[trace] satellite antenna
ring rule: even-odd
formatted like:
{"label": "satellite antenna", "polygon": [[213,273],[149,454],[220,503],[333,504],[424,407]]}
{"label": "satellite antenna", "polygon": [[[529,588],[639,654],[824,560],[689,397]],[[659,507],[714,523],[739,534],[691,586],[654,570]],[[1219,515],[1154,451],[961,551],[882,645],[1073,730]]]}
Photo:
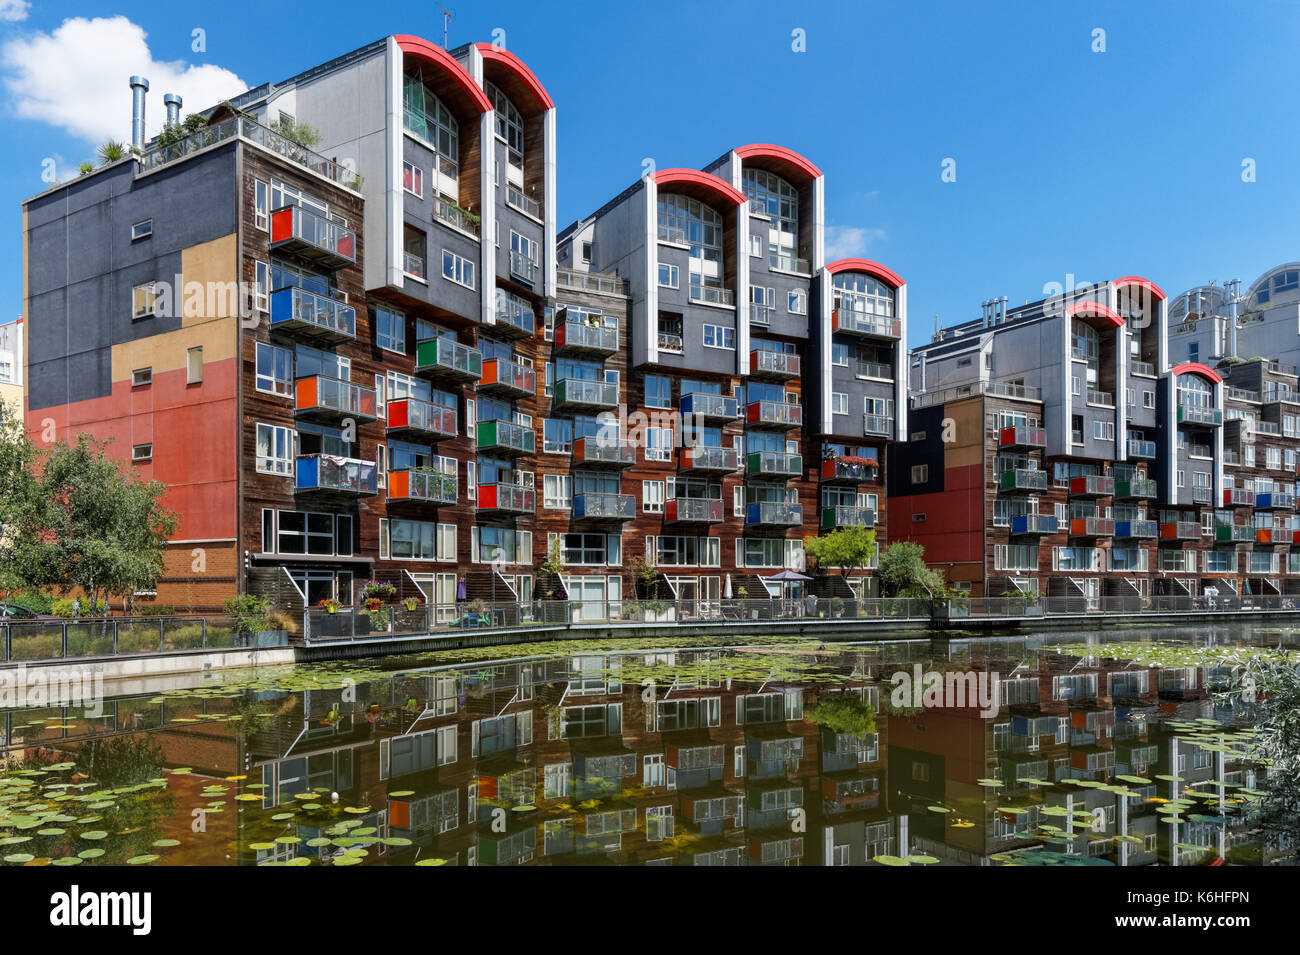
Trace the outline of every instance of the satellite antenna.
{"label": "satellite antenna", "polygon": [[454,12],[446,8],[439,3],[438,6],[443,18],[444,34],[444,40],[443,47],[447,50],[448,42],[448,25],[454,18]]}

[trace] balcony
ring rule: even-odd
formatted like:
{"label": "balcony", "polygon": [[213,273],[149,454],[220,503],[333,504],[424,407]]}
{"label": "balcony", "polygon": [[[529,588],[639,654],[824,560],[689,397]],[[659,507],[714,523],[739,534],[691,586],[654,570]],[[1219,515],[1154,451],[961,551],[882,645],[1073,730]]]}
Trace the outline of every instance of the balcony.
{"label": "balcony", "polygon": [[408,432],[427,439],[454,438],[458,436],[457,409],[440,406],[419,399],[409,398],[390,399],[387,403],[387,427],[389,432]]}
{"label": "balcony", "polygon": [[1206,426],[1222,426],[1222,410],[1179,404],[1177,408],[1177,424],[1192,424]]}
{"label": "balcony", "polygon": [[1256,528],[1254,532],[1254,543],[1262,545],[1288,545],[1293,543],[1294,531],[1288,528]]}
{"label": "balcony", "polygon": [[1223,524],[1217,524],[1215,530],[1215,543],[1231,543],[1250,542],[1256,540],[1255,529],[1249,525]]}
{"label": "balcony", "polygon": [[536,283],[540,269],[539,265],[524,253],[512,250],[509,256],[509,270],[512,277],[530,286]]}
{"label": "balcony", "polygon": [[861,336],[894,340],[901,338],[901,322],[896,320],[838,307],[832,313],[832,330]]}
{"label": "balcony", "polygon": [[519,300],[513,297],[499,299],[495,315],[495,322],[490,326],[493,333],[499,336],[512,339],[522,339],[534,337],[535,329],[535,315],[530,307],[521,307]]}
{"label": "balcony", "polygon": [[1295,510],[1297,498],[1295,494],[1278,492],[1269,492],[1267,493],[1256,493],[1254,506],[1258,509],[1267,510]]}
{"label": "balcony", "polygon": [[1127,444],[1127,456],[1133,458],[1150,459],[1154,459],[1157,453],[1155,441],[1128,439]]}
{"label": "balcony", "polygon": [[795,478],[803,474],[803,460],[801,455],[779,452],[758,451],[748,453],[747,458],[746,474],[751,476]]}
{"label": "balcony", "polygon": [[801,525],[803,517],[801,505],[775,501],[750,502],[746,508],[746,524],[758,526],[779,526],[788,527]]}
{"label": "balcony", "polygon": [[864,414],[863,421],[863,431],[865,436],[890,437],[894,431],[894,418],[889,416],[870,414]]}
{"label": "balcony", "polygon": [[695,498],[677,498],[666,502],[664,521],[670,523],[718,523],[724,519],[724,508],[722,500]]}
{"label": "balcony", "polygon": [[861,378],[881,379],[891,381],[895,380],[892,365],[882,363],[863,361],[859,360],[856,364],[856,377]]}
{"label": "balcony", "polygon": [[1129,370],[1131,374],[1149,377],[1156,377],[1155,364],[1131,359],[1129,363]]}
{"label": "balcony", "polygon": [[1101,475],[1087,475],[1071,478],[1069,492],[1071,497],[1101,497],[1112,496],[1115,491],[1115,481],[1113,477]]}
{"label": "balcony", "polygon": [[636,462],[636,447],[632,442],[621,439],[606,442],[596,437],[585,437],[574,440],[572,458],[575,465],[600,468],[621,469],[633,466]]}
{"label": "balcony", "polygon": [[1024,492],[1045,491],[1048,483],[1047,471],[1035,469],[1013,469],[1001,472],[998,476],[998,490],[1005,492]]}
{"label": "balcony", "polygon": [[535,512],[535,490],[509,484],[488,484],[479,486],[478,491],[477,510],[505,514],[529,514]]}
{"label": "balcony", "polygon": [[875,509],[853,506],[837,505],[822,508],[820,529],[825,530],[832,530],[836,528],[851,527],[873,528],[877,519]]}
{"label": "balcony", "polygon": [[295,493],[316,493],[349,497],[372,496],[377,493],[377,468],[375,462],[323,454],[297,456],[295,474]]}
{"label": "balcony", "polygon": [[1046,448],[1046,429],[1021,426],[1002,428],[999,433],[999,449],[1004,450],[1021,450],[1027,451]]}
{"label": "balcony", "polygon": [[569,269],[557,268],[557,285],[569,289],[615,295],[628,295],[628,281],[615,274],[607,274]]}
{"label": "balcony", "polygon": [[1113,393],[1092,389],[1087,389],[1086,396],[1086,403],[1089,405],[1112,408],[1114,407],[1114,397]]}
{"label": "balcony", "polygon": [[1243,488],[1225,488],[1223,492],[1223,502],[1224,506],[1255,506],[1255,493],[1251,490]]}
{"label": "balcony", "polygon": [[1201,525],[1195,521],[1178,521],[1159,524],[1160,541],[1166,542],[1199,540],[1201,534]]}
{"label": "balcony", "polygon": [[739,412],[737,398],[708,393],[692,392],[681,396],[679,407],[680,413],[683,418],[694,416],[701,418],[705,423],[725,424],[736,419]]}
{"label": "balcony", "polygon": [[494,358],[483,362],[482,375],[477,386],[477,392],[495,395],[507,399],[522,398],[536,393],[536,377],[534,369],[506,359]]}
{"label": "balcony", "polygon": [[458,495],[458,480],[456,475],[420,470],[398,470],[389,472],[387,496],[390,501],[404,501],[451,505],[457,504]]}
{"label": "balcony", "polygon": [[750,354],[750,378],[780,381],[798,377],[800,373],[800,360],[798,355],[755,348]]}
{"label": "balcony", "polygon": [[403,252],[403,273],[423,281],[428,281],[426,256],[415,253]]}
{"label": "balcony", "polygon": [[1114,519],[1095,517],[1087,518],[1074,518],[1070,520],[1069,536],[1074,537],[1109,537],[1114,536],[1116,528]]}
{"label": "balcony", "polygon": [[1153,520],[1136,519],[1116,521],[1115,537],[1125,539],[1155,539],[1159,533],[1159,525]]}
{"label": "balcony", "polygon": [[356,264],[356,236],[354,232],[324,216],[298,205],[291,205],[274,210],[270,217],[270,249],[278,251],[289,252],[325,268],[335,269]]}
{"label": "balcony", "polygon": [[769,254],[769,269],[807,275],[811,275],[811,267],[808,259],[786,253],[774,252]]}
{"label": "balcony", "polygon": [[751,426],[759,428],[768,428],[780,430],[789,430],[800,427],[802,423],[802,409],[801,405],[769,400],[761,400],[749,403],[747,407],[746,421]]}
{"label": "balcony", "polygon": [[337,300],[320,295],[298,287],[288,287],[274,291],[270,296],[270,330],[291,333],[316,342],[335,344],[356,339],[356,315],[355,308]]}
{"label": "balcony", "polygon": [[1213,494],[1211,488],[1207,487],[1193,487],[1191,490],[1191,498],[1194,504],[1207,505],[1211,504],[1213,500]]}
{"label": "balcony", "polygon": [[557,325],[554,334],[554,351],[556,355],[604,357],[614,354],[618,351],[619,337],[617,328],[602,325],[596,326],[574,321],[567,321]]}
{"label": "balcony", "polygon": [[479,452],[493,452],[511,455],[535,455],[536,432],[532,429],[514,423],[501,420],[478,421],[477,430],[477,443]]}
{"label": "balcony", "polygon": [[682,449],[679,454],[679,469],[684,472],[723,473],[735,471],[738,467],[738,452],[733,448],[696,446]]}
{"label": "balcony", "polygon": [[553,394],[553,409],[604,410],[618,408],[618,387],[615,383],[569,378],[555,382]]}
{"label": "balcony", "polygon": [[612,521],[622,521],[633,520],[636,515],[636,499],[632,495],[612,493],[579,493],[574,495],[572,503],[572,519]]}
{"label": "balcony", "polygon": [[1027,514],[1012,515],[1010,523],[1010,534],[1024,536],[1054,534],[1058,532],[1058,521],[1056,517],[1051,515]]}
{"label": "balcony", "polygon": [[435,197],[433,205],[433,218],[446,224],[476,237],[480,237],[481,220],[477,217],[455,204],[440,197]]}
{"label": "balcony", "polygon": [[823,483],[855,485],[878,480],[878,462],[873,458],[847,458],[842,455],[832,458],[823,460],[821,466],[821,479]]}
{"label": "balcony", "polygon": [[1146,478],[1116,479],[1114,496],[1119,499],[1150,499],[1157,497],[1157,484],[1155,480]]}
{"label": "balcony", "polygon": [[542,217],[542,211],[540,203],[524,194],[516,187],[512,185],[507,185],[506,194],[506,203],[513,208],[539,221]]}
{"label": "balcony", "polygon": [[322,375],[299,378],[295,383],[295,416],[318,421],[337,422],[350,418],[359,423],[374,421],[377,417],[377,398],[374,390]]}
{"label": "balcony", "polygon": [[732,290],[718,287],[695,284],[689,284],[689,297],[690,301],[726,307],[734,307],[734,294]]}
{"label": "balcony", "polygon": [[681,335],[662,331],[657,332],[657,350],[664,353],[681,355],[683,352],[683,339]]}
{"label": "balcony", "polygon": [[415,368],[416,372],[462,381],[478,381],[482,374],[482,356],[479,351],[445,337],[417,341]]}

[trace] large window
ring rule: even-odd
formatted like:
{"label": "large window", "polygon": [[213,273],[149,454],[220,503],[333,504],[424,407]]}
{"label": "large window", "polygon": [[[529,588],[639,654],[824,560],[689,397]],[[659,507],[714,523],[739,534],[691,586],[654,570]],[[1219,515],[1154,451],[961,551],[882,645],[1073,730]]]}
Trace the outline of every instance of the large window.
{"label": "large window", "polygon": [[664,240],[690,246],[690,284],[696,286],[722,287],[722,262],[723,226],[720,214],[700,201],[682,195],[666,194],[660,196],[658,202],[659,237]]}
{"label": "large window", "polygon": [[745,169],[742,176],[742,190],[751,201],[751,208],[755,205],[762,205],[762,213],[770,219],[768,242],[769,261],[773,267],[790,269],[793,264],[791,260],[797,255],[798,243],[798,198],[795,188],[779,176],[762,169]]}
{"label": "large window", "polygon": [[258,423],[256,431],[256,470],[261,473],[290,476],[294,473],[295,434],[291,428],[262,423]]}
{"label": "large window", "polygon": [[493,104],[496,120],[496,134],[505,141],[509,151],[508,156],[509,164],[522,171],[524,147],[524,125],[523,116],[508,97],[496,86],[490,82],[485,82],[484,87],[486,94]]}
{"label": "large window", "polygon": [[888,286],[874,278],[863,273],[841,272],[833,276],[833,286],[834,308],[892,319],[895,313],[895,291]]}
{"label": "large window", "polygon": [[376,342],[380,348],[404,354],[406,350],[405,339],[405,317],[400,313],[384,307],[375,307],[374,312],[374,320],[376,332]]}
{"label": "large window", "polygon": [[286,349],[259,342],[256,346],[256,386],[257,390],[283,396],[291,396],[293,392],[293,372],[294,358],[293,353]]}
{"label": "large window", "polygon": [[403,99],[405,129],[419,137],[434,147],[438,155],[439,170],[455,178],[458,173],[459,150],[457,121],[432,90],[422,82],[421,74],[418,70],[413,74],[406,75],[404,82]]}

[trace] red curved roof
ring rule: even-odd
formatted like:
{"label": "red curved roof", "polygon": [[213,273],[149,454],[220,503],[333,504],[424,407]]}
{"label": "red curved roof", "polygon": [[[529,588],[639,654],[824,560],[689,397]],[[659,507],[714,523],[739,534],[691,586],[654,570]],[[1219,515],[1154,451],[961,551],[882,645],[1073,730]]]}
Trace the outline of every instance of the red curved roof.
{"label": "red curved roof", "polygon": [[541,109],[555,109],[555,104],[543,86],[532,71],[516,56],[503,48],[498,47],[490,43],[478,43],[477,48],[484,59],[501,64],[513,74],[531,92]]}
{"label": "red curved roof", "polygon": [[678,185],[702,189],[714,195],[719,199],[733,205],[738,205],[747,201],[744,195],[719,177],[697,170],[681,168],[671,168],[657,171],[653,176],[657,186]]}
{"label": "red curved roof", "polygon": [[743,159],[761,157],[770,158],[789,165],[795,168],[808,177],[814,179],[824,175],[818,167],[805,157],[787,148],[772,144],[756,143],[739,147],[734,150],[737,155]]}
{"label": "red curved roof", "polygon": [[419,37],[411,35],[395,35],[394,39],[404,54],[417,57],[428,62],[447,74],[466,95],[480,112],[487,112],[493,108],[491,102],[460,63],[445,50]]}
{"label": "red curved roof", "polygon": [[1194,362],[1188,362],[1172,367],[1170,372],[1175,376],[1187,373],[1195,374],[1205,378],[1216,384],[1221,383],[1223,379],[1216,371],[1203,364]]}
{"label": "red curved roof", "polygon": [[1139,276],[1126,276],[1114,280],[1114,284],[1117,289],[1125,286],[1136,285],[1141,287],[1149,291],[1159,300],[1165,300],[1167,296],[1154,282]]}
{"label": "red curved roof", "polygon": [[1067,316],[1072,317],[1082,314],[1090,314],[1105,319],[1116,327],[1122,327],[1125,323],[1121,316],[1103,303],[1092,301],[1076,301],[1068,305],[1066,309]]}
{"label": "red curved roof", "polygon": [[829,273],[834,274],[841,272],[857,271],[869,274],[883,281],[896,289],[902,287],[905,283],[901,277],[888,268],[876,262],[860,258],[845,258],[829,263],[825,267]]}

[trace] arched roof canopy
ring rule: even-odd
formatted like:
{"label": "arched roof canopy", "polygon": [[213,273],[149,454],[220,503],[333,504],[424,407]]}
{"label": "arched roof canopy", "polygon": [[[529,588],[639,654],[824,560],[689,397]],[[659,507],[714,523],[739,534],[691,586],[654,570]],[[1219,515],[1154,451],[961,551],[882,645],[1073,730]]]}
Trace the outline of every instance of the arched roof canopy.
{"label": "arched roof canopy", "polygon": [[822,177],[823,173],[819,168],[805,157],[787,148],[772,144],[757,143],[738,147],[733,151],[742,159],[745,166],[762,169],[774,173],[792,184],[798,184]]}
{"label": "arched roof canopy", "polygon": [[1184,374],[1192,374],[1200,376],[1214,384],[1220,384],[1224,379],[1214,370],[1203,364],[1195,362],[1186,362],[1171,368],[1171,373],[1175,378]]}
{"label": "arched roof canopy", "polygon": [[1066,308],[1067,317],[1077,318],[1095,326],[1114,328],[1121,327],[1125,324],[1123,317],[1103,303],[1087,300],[1071,302]]}
{"label": "arched roof canopy", "polygon": [[404,69],[414,62],[423,65],[422,78],[460,121],[475,119],[484,112],[492,109],[492,104],[460,63],[446,51],[424,39],[410,35],[394,35],[395,39],[403,54]]}
{"label": "arched roof canopy", "polygon": [[659,169],[653,176],[659,190],[686,195],[704,202],[713,207],[723,209],[741,204],[747,201],[744,195],[719,177],[701,171],[681,168]]}
{"label": "arched roof canopy", "polygon": [[513,53],[489,43],[480,43],[476,45],[484,62],[484,79],[493,83],[502,90],[521,113],[530,117],[555,107],[554,102],[534,73]]}
{"label": "arched roof canopy", "polygon": [[862,272],[878,279],[895,289],[901,288],[905,283],[899,275],[880,263],[861,258],[845,258],[837,260],[826,265],[826,270],[833,275],[842,272]]}

